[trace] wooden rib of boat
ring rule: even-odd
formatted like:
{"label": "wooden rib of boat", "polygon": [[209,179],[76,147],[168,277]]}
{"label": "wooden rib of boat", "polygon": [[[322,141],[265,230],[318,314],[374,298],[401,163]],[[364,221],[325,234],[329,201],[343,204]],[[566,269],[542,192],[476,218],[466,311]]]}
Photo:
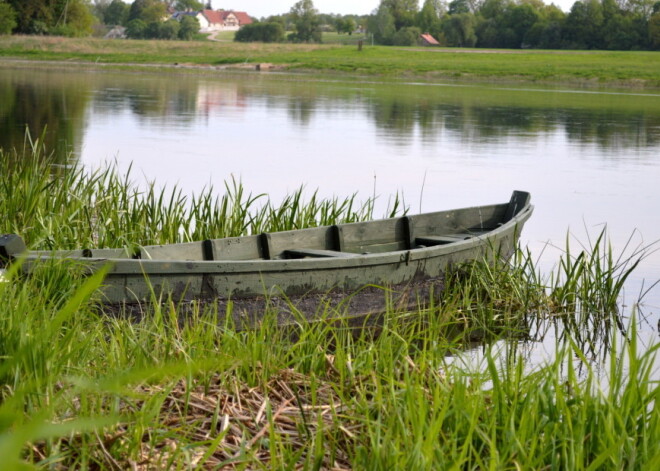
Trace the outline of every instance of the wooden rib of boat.
{"label": "wooden rib of boat", "polygon": [[366,303],[374,303],[376,296],[365,285],[385,287],[403,292],[409,287],[441,279],[448,266],[476,259],[510,255],[515,248],[520,232],[533,210],[528,192],[514,191],[510,201],[505,203],[363,222],[169,245],[143,246],[134,250],[120,249],[88,249],[73,251],[28,251],[18,235],[0,236],[0,263],[7,263],[16,257],[22,260],[22,269],[27,272],[41,259],[63,258],[81,261],[93,271],[110,264],[111,268],[105,279],[101,292],[108,303],[128,303],[146,301],[165,294],[179,300],[198,298],[215,300],[226,307],[228,300],[248,308],[257,306],[254,299],[264,299],[272,296],[287,299],[302,299],[300,305],[304,311],[318,311],[321,296],[325,295],[333,303],[337,293],[361,292],[368,295]]}

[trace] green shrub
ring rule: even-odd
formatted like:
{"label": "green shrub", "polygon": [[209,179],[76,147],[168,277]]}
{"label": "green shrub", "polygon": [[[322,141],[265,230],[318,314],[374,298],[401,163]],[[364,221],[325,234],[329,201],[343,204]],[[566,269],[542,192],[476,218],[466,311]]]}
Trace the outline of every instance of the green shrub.
{"label": "green shrub", "polygon": [[280,42],[284,41],[285,35],[284,28],[280,23],[272,22],[267,22],[263,23],[255,23],[243,26],[235,35],[234,41],[241,42]]}
{"label": "green shrub", "polygon": [[16,18],[16,13],[12,7],[8,4],[2,2],[0,5],[0,35],[10,34],[17,25]]}

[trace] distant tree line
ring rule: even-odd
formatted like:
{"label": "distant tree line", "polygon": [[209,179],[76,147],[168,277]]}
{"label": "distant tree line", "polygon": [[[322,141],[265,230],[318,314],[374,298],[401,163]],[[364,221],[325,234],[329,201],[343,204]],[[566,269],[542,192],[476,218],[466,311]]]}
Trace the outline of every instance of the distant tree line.
{"label": "distant tree line", "polygon": [[199,32],[200,26],[198,20],[192,15],[181,15],[177,20],[171,17],[171,11],[198,11],[206,7],[202,2],[195,0],[134,0],[130,5],[120,0],[96,0],[94,11],[103,24],[114,26],[120,25],[126,27],[126,33],[129,38],[138,39],[161,39],[172,40],[177,39],[190,40]]}
{"label": "distant tree line", "polygon": [[[421,33],[431,33],[442,45],[462,47],[505,48],[643,50],[660,50],[660,0],[577,0],[567,14],[554,5],[547,5],[541,0],[382,0],[370,16],[320,14],[311,0],[298,0],[288,13],[269,17],[242,28],[236,35],[236,41],[278,42],[288,40],[294,42],[321,42],[322,32],[331,31],[349,35],[358,30],[368,32],[376,43],[386,45],[417,45]],[[211,7],[210,2],[197,0],[136,0],[129,4],[119,0],[63,0],[0,0],[0,34],[53,34],[73,36],[89,36],[95,23],[125,26],[127,35],[134,38],[191,39],[199,32],[199,24],[193,15],[181,15],[178,20],[170,19],[170,10],[195,11]]]}
{"label": "distant tree line", "polygon": [[0,34],[45,34],[75,36],[87,36],[92,34],[94,24],[101,24],[109,26],[125,26],[127,35],[132,38],[183,39],[192,39],[199,31],[201,25],[193,15],[182,15],[179,21],[172,19],[170,13],[173,10],[183,11],[188,10],[197,11],[211,6],[196,0],[136,0],[129,4],[119,0],[43,0],[0,0]]}
{"label": "distant tree line", "polygon": [[421,32],[431,33],[442,45],[464,47],[507,48],[639,50],[646,49],[660,49],[660,0],[580,0],[575,2],[569,12],[565,13],[554,5],[545,5],[542,0],[453,0],[447,4],[441,0],[424,0],[420,10],[418,0],[381,0],[380,5],[368,19],[368,29],[377,43],[388,45],[414,45]]}
{"label": "distant tree line", "polygon": [[[320,42],[322,32],[331,30],[341,33],[352,34],[355,30],[366,31],[377,44],[406,46],[418,44],[421,33],[431,33],[441,45],[459,47],[565,49],[660,50],[660,0],[577,0],[567,14],[553,4],[547,5],[541,0],[409,0],[381,0],[377,9],[367,16],[319,14],[311,0],[300,0],[285,14],[268,17],[264,21],[243,28],[236,37],[236,41],[253,41],[274,42],[287,40],[295,42]],[[293,31],[286,37],[285,31]]]}
{"label": "distant tree line", "polygon": [[312,0],[299,0],[292,7],[288,13],[273,15],[249,25],[243,26],[236,35],[235,40],[247,42],[251,41],[274,42],[322,42],[322,32],[334,31],[350,35],[354,33],[361,24],[365,24],[368,16],[328,14],[320,13],[315,7]]}
{"label": "distant tree line", "polygon": [[86,36],[91,34],[95,18],[91,11],[89,0],[0,0],[0,34],[18,33],[23,34],[50,34],[72,36]]}
{"label": "distant tree line", "polygon": [[[322,22],[323,18],[315,7],[312,0],[300,0],[293,5],[288,14],[272,16],[263,21],[243,26],[235,36],[235,41],[248,42],[254,41],[271,42],[281,42],[287,40],[291,42],[321,42],[322,34]],[[292,31],[288,35],[284,34],[287,31]]]}

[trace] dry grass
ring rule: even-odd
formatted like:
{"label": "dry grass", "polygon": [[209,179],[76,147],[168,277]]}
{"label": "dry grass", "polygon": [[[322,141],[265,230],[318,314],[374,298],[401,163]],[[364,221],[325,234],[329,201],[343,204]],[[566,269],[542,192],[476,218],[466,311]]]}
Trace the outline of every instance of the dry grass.
{"label": "dry grass", "polygon": [[[331,383],[304,375],[291,369],[283,369],[263,386],[251,387],[242,381],[217,374],[204,382],[180,380],[170,387],[159,385],[142,385],[134,391],[139,400],[126,400],[122,413],[130,417],[153,406],[154,398],[160,398],[160,404],[151,428],[145,429],[134,453],[118,455],[117,450],[133,447],[129,442],[135,440],[135,423],[122,424],[100,435],[96,433],[96,440],[86,450],[103,469],[168,470],[173,461],[187,461],[188,465],[197,469],[239,469],[259,467],[270,469],[273,462],[273,453],[282,450],[298,458],[294,468],[301,468],[314,461],[320,470],[351,470],[350,448],[361,427],[345,417],[340,420],[346,408],[335,392]],[[66,454],[66,448],[70,448],[70,457],[80,445],[80,434],[62,442],[59,447]],[[38,461],[47,460],[48,453],[43,442],[31,448]],[[329,440],[333,446],[312,446]],[[334,360],[332,356],[326,355],[330,370]],[[320,456],[314,456],[314,451],[322,450]]]}
{"label": "dry grass", "polygon": [[20,48],[26,51],[47,51],[65,54],[73,53],[86,54],[126,54],[128,50],[133,54],[150,54],[157,56],[163,53],[175,55],[180,54],[188,54],[195,56],[201,53],[211,53],[216,52],[217,54],[255,52],[261,54],[303,52],[336,48],[341,46],[335,45],[278,43],[274,44],[252,43],[245,43],[201,41],[197,42],[150,40],[110,40],[95,38],[69,38],[46,36],[22,36],[17,35],[2,38],[2,49]]}

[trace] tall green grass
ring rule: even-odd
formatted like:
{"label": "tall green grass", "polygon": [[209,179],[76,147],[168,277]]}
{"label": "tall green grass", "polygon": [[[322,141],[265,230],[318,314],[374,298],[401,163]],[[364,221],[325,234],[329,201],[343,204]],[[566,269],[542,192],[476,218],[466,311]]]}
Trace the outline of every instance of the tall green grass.
{"label": "tall green grass", "polygon": [[218,325],[213,311],[194,311],[187,323],[179,323],[175,305],[159,305],[139,322],[103,316],[88,295],[96,280],[71,280],[76,287],[62,304],[45,301],[48,290],[31,279],[19,284],[5,283],[0,293],[2,327],[3,385],[1,449],[14,458],[47,467],[118,469],[141,463],[151,468],[217,467],[231,464],[242,469],[289,469],[294,466],[349,469],[540,468],[582,469],[609,468],[651,469],[660,460],[658,393],[657,382],[651,375],[657,348],[642,353],[636,343],[634,327],[622,342],[614,344],[606,377],[597,371],[569,335],[557,344],[558,356],[547,364],[530,365],[523,354],[499,354],[488,347],[483,368],[467,368],[447,355],[460,355],[462,342],[452,335],[454,323],[465,321],[450,302],[414,314],[389,312],[378,336],[357,335],[341,323],[299,325],[295,339],[267,320],[256,330],[240,332]]}
{"label": "tall green grass", "polygon": [[[27,135],[23,150],[0,150],[0,161],[5,163],[7,171],[0,173],[0,187],[3,197],[0,201],[0,233],[15,233],[21,235],[32,249],[121,247],[133,244],[164,244],[302,228],[368,219],[373,217],[374,199],[359,203],[355,197],[320,199],[315,191],[307,198],[303,185],[279,203],[273,203],[265,193],[257,194],[248,193],[240,182],[233,179],[225,183],[224,193],[219,195],[213,186],[206,187],[197,195],[184,195],[178,187],[160,188],[154,181],[141,186],[133,182],[130,170],[124,175],[119,175],[113,166],[89,172],[80,166],[58,164],[54,156],[44,149],[42,139],[32,139]],[[396,196],[391,203],[390,216],[403,211],[401,200]]]}
{"label": "tall green grass", "polygon": [[[520,250],[510,260],[457,267],[446,276],[444,292],[413,312],[390,310],[385,313],[376,336],[368,330],[355,330],[342,321],[307,323],[303,320],[286,330],[276,327],[277,312],[267,310],[258,328],[237,332],[228,321],[220,325],[213,305],[187,304],[183,323],[176,302],[147,305],[139,319],[110,315],[94,296],[103,274],[89,278],[65,261],[45,263],[33,277],[21,278],[13,264],[0,286],[0,454],[7,469],[294,469],[656,469],[660,464],[660,408],[655,358],[658,347],[642,351],[636,339],[635,320],[624,324],[617,299],[640,254],[619,260],[602,235],[577,252],[568,244],[554,274],[540,274],[530,253]],[[237,182],[229,182],[223,197],[208,189],[201,196],[189,198],[177,190],[139,189],[111,168],[94,173],[75,167],[56,167],[38,143],[26,141],[26,151],[1,151],[1,161],[10,171],[0,173],[0,232],[18,232],[36,249],[170,242],[372,218],[373,204],[357,204],[353,198],[331,200],[305,199],[300,191],[274,206],[264,195],[251,195]],[[542,322],[556,326],[556,357],[544,364],[533,364],[516,349]],[[607,369],[597,368],[584,346],[602,341],[590,334],[593,328],[608,338]],[[485,362],[469,368],[458,360],[476,337],[481,339]],[[612,330],[621,323],[621,336]]]}

